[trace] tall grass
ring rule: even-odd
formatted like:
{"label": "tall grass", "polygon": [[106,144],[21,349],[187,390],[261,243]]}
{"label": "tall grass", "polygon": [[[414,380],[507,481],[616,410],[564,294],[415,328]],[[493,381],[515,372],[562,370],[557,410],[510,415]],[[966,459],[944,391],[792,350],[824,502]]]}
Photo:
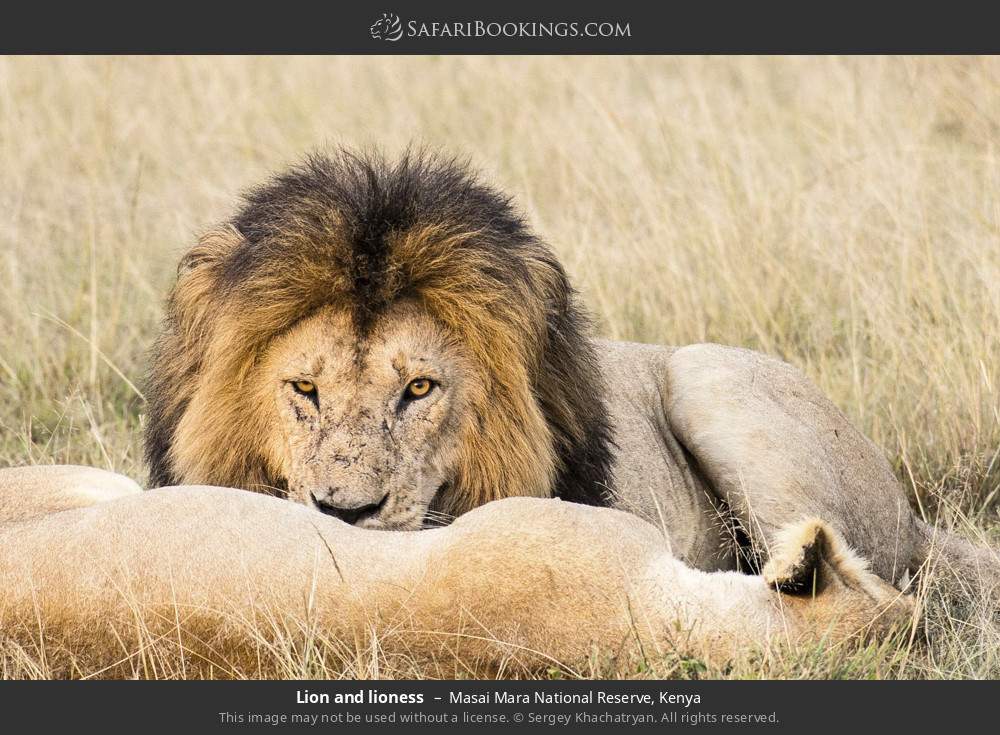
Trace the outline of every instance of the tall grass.
{"label": "tall grass", "polygon": [[[967,535],[1000,544],[1000,60],[972,58],[365,58],[1,58],[0,68],[0,465],[58,462],[100,465],[141,479],[142,369],[178,255],[205,228],[230,213],[236,192],[317,147],[376,145],[393,153],[416,141],[465,156],[514,196],[538,232],[558,251],[608,337],[664,343],[715,341],[761,349],[797,364],[888,454],[919,512]],[[1000,676],[996,639],[939,610],[936,624],[942,631],[930,646],[789,659],[712,675],[847,676]],[[36,657],[5,652],[2,674],[45,675]],[[659,674],[688,675],[691,669],[669,663]],[[303,674],[276,664],[275,675]]]}

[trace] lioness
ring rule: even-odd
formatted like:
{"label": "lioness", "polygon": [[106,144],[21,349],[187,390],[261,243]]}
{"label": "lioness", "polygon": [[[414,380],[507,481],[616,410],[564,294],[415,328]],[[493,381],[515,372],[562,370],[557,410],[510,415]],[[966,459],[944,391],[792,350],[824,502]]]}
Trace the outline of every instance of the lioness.
{"label": "lioness", "polygon": [[363,530],[285,500],[228,488],[189,486],[145,491],[123,476],[84,467],[27,467],[0,470],[0,644],[40,651],[49,670],[68,674],[132,675],[148,661],[143,652],[175,645],[189,677],[253,671],[256,660],[275,648],[308,651],[307,641],[335,641],[348,660],[370,650],[383,661],[398,658],[431,675],[532,671],[555,664],[581,672],[594,655],[616,658],[628,669],[636,656],[675,653],[721,662],[788,643],[830,645],[859,635],[882,634],[911,615],[912,600],[870,572],[833,530],[818,520],[803,520],[780,533],[763,576],[693,570],[672,555],[660,531],[637,517],[617,510],[532,498],[508,498],[473,510],[446,527],[416,533]]}

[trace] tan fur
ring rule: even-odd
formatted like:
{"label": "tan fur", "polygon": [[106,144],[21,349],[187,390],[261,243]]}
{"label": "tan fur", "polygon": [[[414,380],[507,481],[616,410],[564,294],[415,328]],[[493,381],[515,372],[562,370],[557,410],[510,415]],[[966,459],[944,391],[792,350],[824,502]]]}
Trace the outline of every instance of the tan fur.
{"label": "tan fur", "polygon": [[141,492],[139,485],[125,476],[90,467],[60,465],[47,467],[42,471],[31,468],[14,468],[0,471],[0,522],[21,521],[68,509],[87,506]]}
{"label": "tan fur", "polygon": [[[165,488],[78,508],[78,483],[91,487],[98,472],[110,488],[129,481],[96,470],[36,467],[0,471],[0,548],[18,550],[0,555],[0,629],[5,640],[44,646],[53,667],[74,665],[76,673],[103,669],[105,676],[124,673],[142,641],[167,640],[183,644],[192,671],[223,675],[268,642],[316,637],[344,642],[350,651],[377,643],[384,656],[404,656],[427,674],[457,670],[480,675],[560,664],[574,670],[596,651],[622,651],[624,667],[637,655],[670,652],[725,661],[754,649],[824,640],[826,644],[886,630],[911,614],[908,600],[863,568],[833,531],[817,520],[796,524],[774,552],[771,580],[729,572],[698,572],[674,558],[657,528],[628,513],[550,500],[510,499],[488,504],[465,515],[446,528],[417,532],[369,531],[347,525],[302,506],[252,493],[213,487]],[[801,583],[815,576],[825,581],[816,590],[791,594],[778,591],[787,579]],[[56,513],[51,500],[61,493],[70,508]],[[49,515],[34,512],[38,501]]]}

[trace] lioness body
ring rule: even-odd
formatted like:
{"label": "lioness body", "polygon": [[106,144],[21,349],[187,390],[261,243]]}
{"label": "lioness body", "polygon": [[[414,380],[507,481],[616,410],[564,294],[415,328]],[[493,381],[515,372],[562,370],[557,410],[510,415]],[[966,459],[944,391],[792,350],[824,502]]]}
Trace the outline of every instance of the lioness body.
{"label": "lioness body", "polygon": [[[562,665],[577,669],[592,655],[615,652],[626,667],[634,654],[678,653],[725,661],[756,649],[791,643],[833,641],[886,628],[910,615],[911,605],[899,592],[866,570],[834,531],[813,520],[788,527],[764,576],[696,571],[674,557],[658,529],[631,514],[552,500],[520,498],[497,501],[467,513],[446,528],[414,532],[373,531],[353,527],[297,504],[239,490],[192,486],[127,492],[127,479],[87,468],[30,467],[0,471],[0,508],[22,510],[0,517],[0,549],[0,572],[2,641],[42,650],[54,671],[127,675],[143,662],[143,647],[151,641],[180,646],[192,673],[204,670],[216,676],[252,670],[254,657],[280,640],[294,647],[311,638],[343,650],[347,661],[368,649],[387,659],[403,655],[409,664],[432,673],[495,673],[502,667]],[[95,488],[96,474],[104,474],[105,500]],[[56,511],[54,499],[61,494],[67,509]]]}

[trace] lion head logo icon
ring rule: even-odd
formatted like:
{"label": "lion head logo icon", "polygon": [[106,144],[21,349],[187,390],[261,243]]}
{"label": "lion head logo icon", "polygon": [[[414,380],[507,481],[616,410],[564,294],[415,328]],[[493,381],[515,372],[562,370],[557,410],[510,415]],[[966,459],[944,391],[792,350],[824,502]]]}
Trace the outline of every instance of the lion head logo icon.
{"label": "lion head logo icon", "polygon": [[372,38],[376,40],[393,41],[397,41],[402,37],[403,33],[402,25],[399,16],[391,13],[383,13],[380,19],[370,26],[370,31]]}

